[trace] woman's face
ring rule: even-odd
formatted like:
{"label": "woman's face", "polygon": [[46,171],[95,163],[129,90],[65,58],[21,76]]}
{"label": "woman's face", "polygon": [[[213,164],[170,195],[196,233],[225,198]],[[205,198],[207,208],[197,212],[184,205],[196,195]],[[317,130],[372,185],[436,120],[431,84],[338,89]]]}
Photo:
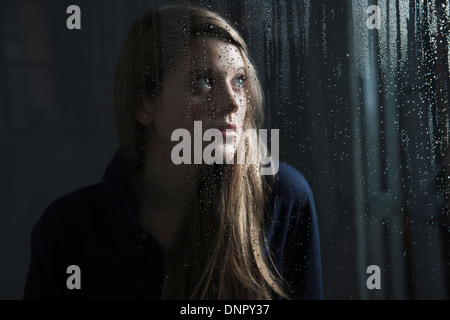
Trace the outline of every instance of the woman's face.
{"label": "woman's face", "polygon": [[[202,136],[207,129],[216,128],[222,132],[223,143],[217,146],[216,150],[223,161],[233,155],[242,136],[243,126],[247,105],[247,100],[245,87],[246,75],[246,66],[240,51],[235,45],[211,38],[198,38],[191,43],[188,52],[181,57],[177,65],[165,76],[162,88],[159,96],[149,102],[154,108],[152,133],[157,141],[162,141],[161,145],[168,153],[179,141],[171,142],[171,136],[174,130],[181,128],[187,129],[191,134],[191,141],[194,142],[194,121],[201,121],[202,127]],[[203,148],[212,142],[203,142]],[[226,128],[233,131],[227,132]]]}

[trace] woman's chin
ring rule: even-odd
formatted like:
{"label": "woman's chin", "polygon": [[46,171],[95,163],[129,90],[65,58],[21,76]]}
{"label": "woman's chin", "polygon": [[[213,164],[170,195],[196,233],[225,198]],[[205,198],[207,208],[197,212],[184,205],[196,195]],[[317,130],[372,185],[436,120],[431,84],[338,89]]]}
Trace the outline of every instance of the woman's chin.
{"label": "woman's chin", "polygon": [[[221,144],[216,144],[210,145],[210,148],[208,150],[204,149],[203,160],[204,163],[209,163],[213,162],[215,163],[230,164],[234,164],[234,156],[236,152],[236,148],[234,144],[228,144],[225,143]],[[211,155],[210,153],[211,150]]]}
{"label": "woman's chin", "polygon": [[234,162],[234,158],[236,151],[236,149],[234,145],[229,145],[225,144],[223,148],[223,162],[233,164]]}

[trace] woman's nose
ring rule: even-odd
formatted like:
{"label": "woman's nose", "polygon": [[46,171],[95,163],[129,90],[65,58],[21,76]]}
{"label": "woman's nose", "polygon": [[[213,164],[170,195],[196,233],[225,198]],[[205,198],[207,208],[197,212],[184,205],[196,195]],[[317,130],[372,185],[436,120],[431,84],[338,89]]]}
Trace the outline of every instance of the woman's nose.
{"label": "woman's nose", "polygon": [[229,84],[222,84],[217,90],[216,95],[214,103],[216,112],[227,114],[234,113],[238,111],[239,107],[239,99],[238,95]]}

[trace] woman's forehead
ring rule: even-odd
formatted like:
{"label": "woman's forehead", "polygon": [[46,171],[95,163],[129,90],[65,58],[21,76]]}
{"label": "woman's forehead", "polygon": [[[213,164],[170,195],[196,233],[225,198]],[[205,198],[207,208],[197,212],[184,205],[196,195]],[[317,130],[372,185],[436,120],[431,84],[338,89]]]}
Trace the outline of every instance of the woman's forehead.
{"label": "woman's forehead", "polygon": [[200,38],[191,42],[189,48],[188,59],[181,59],[189,69],[212,70],[218,70],[226,72],[235,72],[243,68],[245,69],[245,62],[242,56],[241,50],[236,45],[212,38]]}

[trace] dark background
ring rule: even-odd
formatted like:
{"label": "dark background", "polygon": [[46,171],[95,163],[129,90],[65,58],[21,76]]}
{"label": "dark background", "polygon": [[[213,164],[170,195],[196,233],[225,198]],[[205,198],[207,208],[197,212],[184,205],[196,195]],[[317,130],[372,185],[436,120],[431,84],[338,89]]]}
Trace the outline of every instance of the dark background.
{"label": "dark background", "polygon": [[[146,10],[170,4],[193,3],[207,6],[227,16],[245,36],[264,85],[267,105],[267,128],[280,129],[280,158],[298,169],[307,179],[315,195],[321,238],[325,299],[450,299],[449,218],[450,207],[449,98],[449,33],[450,9],[445,1],[349,1],[181,1],[107,0],[102,1],[0,0],[0,299],[21,299],[29,260],[30,230],[50,202],[68,192],[99,181],[118,144],[113,127],[112,106],[112,87],[115,63],[123,41],[133,21]],[[366,286],[366,269],[371,263],[381,267],[382,289],[370,291]],[[81,8],[81,30],[68,30],[66,8],[73,3]],[[366,10],[370,4],[379,4],[381,11],[381,29],[369,30],[365,23],[369,15]]]}

